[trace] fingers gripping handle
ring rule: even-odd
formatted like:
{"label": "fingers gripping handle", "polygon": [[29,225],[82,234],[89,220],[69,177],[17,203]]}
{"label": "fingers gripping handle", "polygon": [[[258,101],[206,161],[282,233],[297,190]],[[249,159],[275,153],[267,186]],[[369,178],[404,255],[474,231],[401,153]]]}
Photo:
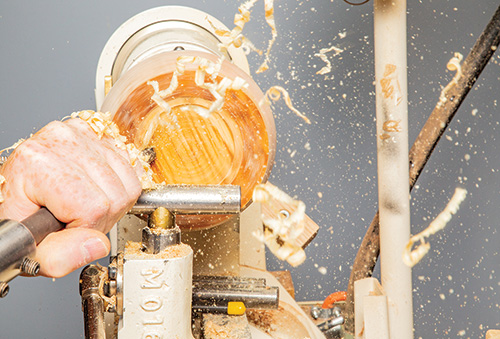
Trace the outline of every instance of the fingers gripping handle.
{"label": "fingers gripping handle", "polygon": [[21,222],[26,228],[30,230],[35,240],[36,244],[38,244],[49,234],[60,230],[64,228],[65,224],[59,221],[49,210],[43,207],[35,213],[25,219]]}

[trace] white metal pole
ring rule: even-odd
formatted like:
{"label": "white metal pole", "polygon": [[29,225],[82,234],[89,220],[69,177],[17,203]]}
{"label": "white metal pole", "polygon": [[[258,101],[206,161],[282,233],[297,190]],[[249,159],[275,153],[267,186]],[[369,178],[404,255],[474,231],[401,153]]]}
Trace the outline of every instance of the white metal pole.
{"label": "white metal pole", "polygon": [[407,81],[406,14],[406,0],[374,0],[374,11],[375,61],[378,171],[381,254],[381,282],[388,298],[390,339],[413,339],[413,315],[411,269],[402,262],[403,250],[410,236],[409,185]]}

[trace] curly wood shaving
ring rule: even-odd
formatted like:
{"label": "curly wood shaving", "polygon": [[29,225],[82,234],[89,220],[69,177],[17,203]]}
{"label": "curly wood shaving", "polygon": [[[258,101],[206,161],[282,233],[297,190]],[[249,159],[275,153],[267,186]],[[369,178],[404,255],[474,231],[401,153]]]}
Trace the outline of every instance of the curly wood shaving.
{"label": "curly wood shaving", "polygon": [[333,46],[329,48],[324,48],[320,49],[319,53],[314,54],[314,56],[318,57],[327,64],[325,66],[317,72],[316,73],[316,74],[320,74],[322,75],[331,72],[331,63],[328,58],[326,54],[332,51],[334,51],[334,57],[344,51],[343,50],[335,46]]}
{"label": "curly wood shaving", "polygon": [[[225,41],[219,44],[219,50],[222,52],[226,52],[231,45],[237,48],[242,47],[247,56],[252,50],[262,56],[262,51],[256,48],[252,42],[242,34],[243,29],[246,23],[249,22],[252,8],[258,0],[249,0],[242,4],[238,9],[239,13],[235,14],[234,21],[235,27],[230,31],[218,28],[207,18],[210,25],[214,28],[216,35],[222,38],[226,38]],[[269,40],[267,49],[264,54],[265,58],[263,62],[256,72],[257,73],[263,72],[269,69],[270,53],[277,37],[277,32],[274,14],[274,0],[264,0],[265,19],[271,30],[271,39]]]}
{"label": "curly wood shaving", "polygon": [[459,82],[457,81],[461,78],[462,74],[461,64],[460,64],[464,56],[460,53],[456,52],[455,54],[454,52],[454,57],[450,59],[447,65],[447,69],[451,71],[456,71],[456,73],[452,80],[448,84],[441,92],[437,106],[438,108],[443,106],[442,105],[447,101],[446,95],[449,90]]}
{"label": "curly wood shaving", "polygon": [[261,101],[261,105],[264,103],[271,104],[270,100],[277,101],[281,98],[281,94],[283,94],[284,100],[289,109],[293,111],[296,115],[302,118],[307,124],[311,124],[311,121],[303,114],[294,107],[291,102],[291,99],[287,91],[283,87],[279,86],[273,86],[267,90],[264,96],[263,101]]}
{"label": "curly wood shaving", "polygon": [[96,112],[87,110],[85,111],[75,112],[71,114],[70,118],[79,118],[86,122],[95,133],[101,138],[105,136],[111,137],[115,142],[115,146],[123,150],[127,151],[130,163],[132,166],[141,165],[144,170],[144,174],[139,178],[141,182],[143,189],[154,187],[155,185],[152,178],[153,174],[149,165],[135,145],[131,143],[128,143],[126,137],[121,135],[117,125],[112,121],[111,114],[109,113]]}
{"label": "curly wood shaving", "polygon": [[[453,215],[457,213],[460,205],[466,197],[467,191],[462,188],[456,188],[455,193],[454,194],[445,208],[430,224],[425,230],[410,238],[409,242],[407,244],[403,253],[403,261],[407,266],[412,267],[416,264],[427,254],[430,249],[430,244],[425,242],[425,238],[430,236],[445,228],[447,224],[451,219]],[[420,245],[415,250],[411,251],[413,244],[420,240]]]}
{"label": "curly wood shaving", "polygon": [[26,139],[21,138],[15,143],[11,146],[0,150],[0,155],[4,153],[5,152],[11,151],[16,149],[19,145],[23,143]]}
{"label": "curly wood shaving", "polygon": [[305,261],[306,257],[304,250],[296,242],[297,239],[304,230],[305,208],[305,204],[301,201],[295,200],[276,187],[269,183],[257,185],[253,193],[253,201],[274,206],[279,202],[281,202],[292,205],[295,209],[289,216],[285,216],[280,212],[280,208],[274,208],[278,211],[274,218],[267,218],[262,214],[262,219],[263,223],[266,227],[264,232],[257,232],[252,235],[267,245],[271,252],[280,260],[285,260],[291,265],[295,267],[301,264]]}
{"label": "curly wood shaving", "polygon": [[[176,68],[173,73],[170,85],[166,90],[160,91],[157,81],[149,81],[148,84],[152,86],[155,92],[152,98],[167,114],[171,114],[171,109],[168,103],[164,100],[167,96],[171,95],[178,85],[178,76],[184,74],[186,64],[193,64],[198,66],[195,73],[195,82],[197,86],[209,90],[215,100],[208,109],[195,105],[186,105],[181,108],[182,112],[191,110],[198,114],[204,118],[208,118],[214,112],[219,110],[223,107],[225,94],[228,89],[240,90],[249,86],[242,78],[237,77],[233,80],[226,78],[221,79],[219,82],[215,81],[221,67],[221,63],[215,63],[207,59],[199,57],[192,57],[182,56],[177,59]],[[212,82],[206,82],[206,74],[210,75]],[[176,116],[170,117],[176,122]],[[150,140],[145,140],[146,145]]]}
{"label": "curly wood shaving", "polygon": [[[242,34],[243,29],[245,24],[250,20],[250,10],[258,0],[249,0],[242,4],[238,9],[239,13],[235,14],[234,18],[234,22],[235,26],[231,31],[216,29],[216,33],[221,37],[226,37],[225,41],[219,44],[219,50],[222,52],[226,52],[228,48],[232,45],[237,48],[242,46],[244,38]],[[209,21],[210,24],[215,28],[213,24]]]}
{"label": "curly wood shaving", "polygon": [[112,295],[111,297],[107,297],[105,292],[104,291],[104,286],[106,282],[109,282],[107,271],[98,263],[94,264],[99,267],[99,274],[100,276],[98,289],[99,295],[103,300],[105,305],[106,309],[110,306],[115,306],[116,308],[116,298],[117,298],[116,294]]}
{"label": "curly wood shaving", "polygon": [[274,7],[273,0],[264,0],[265,12],[265,19],[267,23],[271,28],[271,32],[272,36],[268,43],[268,46],[265,55],[265,60],[256,72],[257,73],[261,73],[269,69],[268,63],[270,60],[269,54],[270,56],[271,49],[277,37],[277,33],[274,15]]}
{"label": "curly wood shaving", "polygon": [[242,46],[241,46],[245,55],[249,55],[252,51],[258,54],[258,55],[262,55],[263,53],[261,50],[257,49],[253,43],[248,39],[246,37],[242,37]]}

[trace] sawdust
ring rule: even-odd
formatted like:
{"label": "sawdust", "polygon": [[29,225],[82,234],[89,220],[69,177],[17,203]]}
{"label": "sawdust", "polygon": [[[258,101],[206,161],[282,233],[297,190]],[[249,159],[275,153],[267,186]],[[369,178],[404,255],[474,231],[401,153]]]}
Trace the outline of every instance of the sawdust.
{"label": "sawdust", "polygon": [[174,245],[169,247],[157,254],[144,253],[141,249],[143,245],[139,242],[134,242],[130,241],[126,243],[125,252],[125,257],[129,259],[168,259],[179,258],[184,257],[192,253],[191,247],[185,244]]}
{"label": "sawdust", "polygon": [[203,327],[204,329],[203,334],[205,339],[235,339],[250,338],[251,336],[248,326],[248,322],[245,315],[239,316],[233,316],[214,314],[207,313],[203,315]]}
{"label": "sawdust", "polygon": [[153,181],[153,174],[147,159],[142,155],[140,150],[132,143],[128,142],[126,137],[120,134],[119,128],[113,121],[110,113],[95,112],[90,110],[81,111],[72,113],[70,117],[73,118],[79,118],[86,122],[97,135],[99,139],[105,136],[112,138],[115,142],[115,146],[127,152],[130,164],[134,167],[137,166],[141,166],[143,170],[143,175],[139,177],[143,189],[151,188],[155,187],[155,183]]}

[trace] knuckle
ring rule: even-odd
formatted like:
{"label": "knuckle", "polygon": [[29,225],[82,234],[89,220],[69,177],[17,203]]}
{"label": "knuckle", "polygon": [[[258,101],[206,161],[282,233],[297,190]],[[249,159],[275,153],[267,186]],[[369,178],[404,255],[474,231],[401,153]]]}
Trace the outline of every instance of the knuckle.
{"label": "knuckle", "polygon": [[43,128],[34,137],[38,137],[42,142],[50,144],[51,141],[56,141],[59,143],[62,141],[73,141],[77,139],[77,135],[74,129],[69,125],[63,122],[59,121],[52,121]]}
{"label": "knuckle", "polygon": [[135,179],[133,182],[130,186],[130,190],[131,194],[130,199],[130,203],[134,204],[139,197],[142,192],[142,186],[140,180],[135,175]]}
{"label": "knuckle", "polygon": [[108,218],[107,217],[110,213],[111,207],[111,203],[108,197],[103,193],[104,194],[97,194],[95,198],[94,197],[93,202],[90,213],[95,221],[94,224],[98,224],[101,220]]}

